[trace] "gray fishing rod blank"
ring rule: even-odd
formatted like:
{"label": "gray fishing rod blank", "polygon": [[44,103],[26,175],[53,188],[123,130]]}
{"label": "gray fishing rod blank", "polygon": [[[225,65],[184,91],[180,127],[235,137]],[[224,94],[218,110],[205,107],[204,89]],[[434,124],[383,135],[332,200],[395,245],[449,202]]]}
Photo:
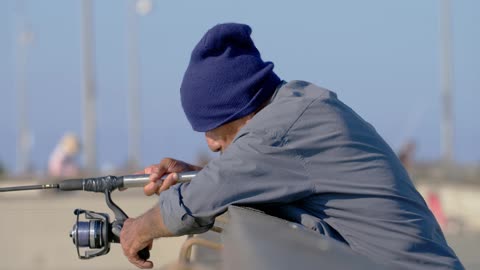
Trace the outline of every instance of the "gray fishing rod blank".
{"label": "gray fishing rod blank", "polygon": [[[150,182],[149,178],[150,174],[140,174],[136,175],[127,175],[123,176],[123,188],[139,187],[143,187],[144,186]],[[195,171],[189,171],[191,172],[186,172],[176,173],[178,177],[177,183],[183,183],[191,181],[196,175],[199,172]],[[168,176],[168,174],[161,177],[161,181],[164,181]]]}

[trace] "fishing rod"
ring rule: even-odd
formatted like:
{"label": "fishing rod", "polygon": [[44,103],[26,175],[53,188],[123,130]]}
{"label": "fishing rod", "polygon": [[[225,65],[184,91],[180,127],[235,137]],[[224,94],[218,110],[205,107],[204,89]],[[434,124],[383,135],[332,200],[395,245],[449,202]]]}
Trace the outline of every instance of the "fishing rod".
{"label": "fishing rod", "polygon": [[[113,176],[112,175],[93,178],[70,179],[64,180],[56,184],[30,185],[24,186],[0,187],[0,192],[24,191],[28,190],[49,189],[58,189],[62,191],[79,191],[100,192],[102,193],[106,190],[114,191],[116,189],[120,189],[138,187],[142,187],[149,183],[149,174],[133,174],[135,175]],[[177,183],[189,182],[196,175],[197,171],[192,171],[190,172],[186,172],[176,173],[178,178]],[[161,181],[166,180],[167,174],[161,178]]]}
{"label": "fishing rod", "polygon": [[[108,214],[81,209],[75,209],[76,221],[70,233],[70,235],[76,247],[78,257],[81,259],[88,259],[107,254],[110,249],[110,243],[120,243],[120,233],[124,223],[128,218],[127,214],[117,205],[111,200],[111,192],[117,189],[124,189],[129,188],[142,187],[149,183],[149,174],[134,174],[136,175],[113,176],[106,176],[91,178],[71,179],[63,180],[56,184],[33,185],[23,186],[6,187],[0,188],[0,192],[7,192],[33,190],[54,189],[65,191],[86,191],[91,192],[104,193],[107,206],[113,211],[115,218],[111,223]],[[191,181],[196,175],[198,171],[191,171],[177,173],[177,183],[185,183]],[[150,256],[148,246],[142,250],[138,252],[139,257],[146,261]],[[164,175],[159,181],[164,181],[168,175]],[[82,213],[84,216],[84,221],[79,220]],[[85,251],[82,256],[80,249]]]}

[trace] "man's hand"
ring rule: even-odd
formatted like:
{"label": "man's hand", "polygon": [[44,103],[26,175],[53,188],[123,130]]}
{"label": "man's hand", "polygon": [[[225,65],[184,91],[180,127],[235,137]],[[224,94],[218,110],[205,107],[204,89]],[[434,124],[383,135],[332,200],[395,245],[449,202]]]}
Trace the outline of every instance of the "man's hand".
{"label": "man's hand", "polygon": [[160,237],[173,236],[166,228],[161,217],[159,206],[155,206],[144,214],[137,218],[130,218],[125,221],[120,236],[120,241],[124,254],[130,262],[139,268],[144,269],[153,268],[153,261],[144,261],[138,256],[138,252],[146,247],[150,249],[152,248],[153,240]]}
{"label": "man's hand", "polygon": [[[139,172],[141,173],[150,174],[150,183],[144,187],[144,193],[148,196],[152,196],[155,192],[158,196],[158,194],[176,183],[178,179],[178,175],[176,173],[180,172],[201,170],[202,168],[198,166],[192,165],[182,161],[177,160],[170,158],[163,158],[159,164],[155,164],[145,168],[143,172]],[[159,181],[164,174],[169,174],[163,182]]]}
{"label": "man's hand", "polygon": [[149,250],[152,248],[153,240],[142,232],[142,225],[138,219],[130,218],[125,221],[121,233],[120,241],[124,254],[130,262],[139,268],[144,269],[153,268],[153,261],[145,261],[138,256],[138,252],[147,246]]}

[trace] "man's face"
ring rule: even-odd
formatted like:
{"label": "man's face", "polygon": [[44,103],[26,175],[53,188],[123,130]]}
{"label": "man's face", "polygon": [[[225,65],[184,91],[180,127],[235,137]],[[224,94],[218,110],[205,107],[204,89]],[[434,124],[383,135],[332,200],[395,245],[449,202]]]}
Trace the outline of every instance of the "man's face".
{"label": "man's face", "polygon": [[211,151],[223,153],[226,149],[231,143],[240,129],[253,117],[253,114],[236,120],[225,124],[214,129],[206,132],[205,135],[208,147]]}

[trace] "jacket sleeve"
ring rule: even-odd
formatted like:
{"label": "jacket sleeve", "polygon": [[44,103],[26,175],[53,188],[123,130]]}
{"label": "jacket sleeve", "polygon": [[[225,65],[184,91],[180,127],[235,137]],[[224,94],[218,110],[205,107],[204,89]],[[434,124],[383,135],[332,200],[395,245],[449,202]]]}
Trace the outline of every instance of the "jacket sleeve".
{"label": "jacket sleeve", "polygon": [[284,204],[307,197],[313,193],[313,188],[303,159],[296,151],[288,148],[286,143],[281,136],[262,131],[243,131],[221,156],[211,161],[190,183],[178,184],[160,194],[159,203],[164,222],[169,230],[176,235],[199,233],[206,231],[213,225],[215,217],[225,212],[229,205]]}

